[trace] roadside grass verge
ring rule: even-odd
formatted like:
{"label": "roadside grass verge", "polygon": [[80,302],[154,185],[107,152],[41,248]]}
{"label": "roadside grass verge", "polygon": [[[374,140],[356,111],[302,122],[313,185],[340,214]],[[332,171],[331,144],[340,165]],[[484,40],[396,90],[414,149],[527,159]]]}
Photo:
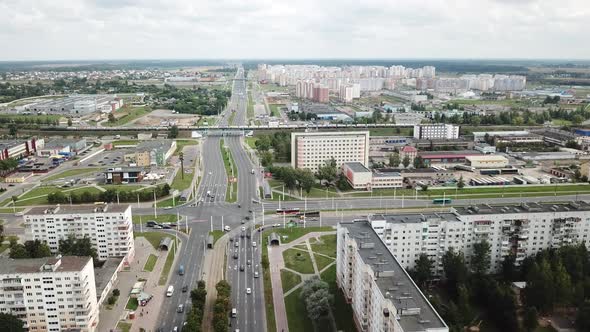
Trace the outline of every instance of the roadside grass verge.
{"label": "roadside grass verge", "polygon": [[45,182],[50,181],[71,177],[86,174],[103,171],[102,170],[101,168],[75,168],[77,169],[72,169],[64,171],[48,177],[42,180],[41,181],[41,182]]}
{"label": "roadside grass verge", "polygon": [[158,285],[164,285],[167,283],[169,274],[173,263],[177,245],[180,241],[173,241],[171,247],[168,251],[167,257],[159,279]]}
{"label": "roadside grass verge", "polygon": [[230,150],[224,147],[224,141],[222,138],[220,141],[220,147],[223,161],[224,161],[225,170],[228,178],[228,183],[227,183],[225,199],[227,203],[228,202],[232,203],[237,201],[237,181],[233,183],[229,181],[232,176],[237,180],[237,176],[238,172]]}
{"label": "roadside grass verge", "polygon": [[152,254],[150,254],[143,268],[144,271],[147,271],[152,272],[154,267],[157,262],[158,257],[156,255]]}
{"label": "roadside grass verge", "polygon": [[225,234],[224,233],[222,230],[214,230],[209,232],[209,235],[213,235],[213,244],[215,244],[219,239],[221,237]]}

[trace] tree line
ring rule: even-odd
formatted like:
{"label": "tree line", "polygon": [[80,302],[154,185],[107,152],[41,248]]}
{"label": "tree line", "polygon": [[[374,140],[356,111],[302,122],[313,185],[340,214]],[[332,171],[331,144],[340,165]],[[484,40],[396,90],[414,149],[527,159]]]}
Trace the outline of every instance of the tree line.
{"label": "tree line", "polygon": [[217,293],[217,298],[215,302],[214,308],[213,323],[213,328],[214,332],[227,332],[229,324],[229,315],[232,308],[231,297],[231,286],[226,280],[222,280],[217,283],[216,287]]}
{"label": "tree line", "polygon": [[186,320],[186,324],[183,329],[187,331],[196,332],[202,332],[202,327],[203,313],[207,294],[205,281],[201,280],[197,283],[197,288],[193,289],[190,294],[192,305],[190,309],[187,314]]}
{"label": "tree line", "polygon": [[291,138],[290,133],[284,132],[277,132],[267,135],[258,135],[255,144],[256,150],[258,151],[261,159],[261,163],[266,167],[271,165],[274,160],[282,162],[289,162],[291,158]]}
{"label": "tree line", "polygon": [[156,198],[164,197],[169,195],[171,188],[168,184],[166,184],[155,187],[153,191],[147,189],[134,192],[123,190],[122,192],[115,189],[108,189],[104,192],[96,193],[88,190],[80,193],[76,192],[69,192],[65,193],[61,191],[56,191],[47,195],[48,204],[63,204],[70,203],[75,204],[101,202],[105,202],[109,203],[116,202],[136,202],[139,196],[139,201],[150,201],[154,199],[154,190],[156,194]]}
{"label": "tree line", "polygon": [[[18,243],[16,238],[11,238],[9,246],[9,257],[14,259],[33,258],[40,258],[53,256],[47,243],[37,240],[26,241],[23,245]],[[85,256],[92,257],[95,265],[98,263],[98,256],[95,248],[93,248],[89,237],[77,238],[73,235],[69,235],[66,239],[59,240],[59,253],[65,256]]]}
{"label": "tree line", "polygon": [[[166,84],[163,89],[152,95],[152,99],[158,104],[158,107],[162,107],[174,110],[180,113],[207,115],[215,115],[221,112],[227,105],[228,101],[231,96],[231,91],[227,90],[209,89],[200,88],[192,89],[182,89]],[[163,103],[162,100],[174,100],[170,103]]]}

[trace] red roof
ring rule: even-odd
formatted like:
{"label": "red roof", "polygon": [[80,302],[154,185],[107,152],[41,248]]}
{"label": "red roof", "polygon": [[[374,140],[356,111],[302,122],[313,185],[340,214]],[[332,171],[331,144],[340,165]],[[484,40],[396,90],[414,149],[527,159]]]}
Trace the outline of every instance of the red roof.
{"label": "red roof", "polygon": [[411,146],[405,146],[400,150],[403,152],[417,152],[417,149]]}

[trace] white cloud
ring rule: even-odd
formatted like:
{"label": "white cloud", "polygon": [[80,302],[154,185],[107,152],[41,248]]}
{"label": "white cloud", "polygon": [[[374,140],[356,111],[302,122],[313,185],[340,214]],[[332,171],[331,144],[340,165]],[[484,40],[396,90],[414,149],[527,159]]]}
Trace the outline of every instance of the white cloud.
{"label": "white cloud", "polygon": [[172,0],[168,1],[148,0],[0,0],[0,60],[64,59],[247,58],[544,58],[590,58],[590,48],[585,45],[590,31],[590,7],[585,0],[561,0],[558,5],[552,0],[290,0]]}

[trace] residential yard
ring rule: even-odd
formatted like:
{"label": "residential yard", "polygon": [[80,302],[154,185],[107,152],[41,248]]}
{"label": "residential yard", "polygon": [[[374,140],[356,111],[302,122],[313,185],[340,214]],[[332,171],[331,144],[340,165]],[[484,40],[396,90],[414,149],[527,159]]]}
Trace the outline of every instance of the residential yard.
{"label": "residential yard", "polygon": [[324,256],[320,255],[314,253],[314,257],[317,265],[318,270],[320,271],[322,270],[329,265],[334,262],[334,259],[328,258]]}
{"label": "residential yard", "polygon": [[264,239],[268,235],[273,232],[277,234],[281,239],[281,243],[288,243],[308,233],[313,232],[320,232],[335,231],[332,227],[325,226],[323,227],[308,227],[304,228],[300,227],[282,228],[273,228],[269,230],[263,231],[266,233],[268,232],[269,234],[263,234]]}
{"label": "residential yard", "polygon": [[56,180],[64,178],[73,177],[73,176],[89,174],[97,172],[100,172],[104,169],[98,168],[76,168],[74,169],[70,169],[48,177],[42,180],[42,182],[44,182]]}
{"label": "residential yard", "polygon": [[304,302],[300,298],[301,289],[298,289],[284,298],[285,306],[288,322],[289,332],[305,332],[314,331],[314,328],[312,322],[308,317]]}
{"label": "residential yard", "polygon": [[144,266],[143,270],[146,271],[152,272],[154,267],[157,262],[158,257],[156,255],[152,254],[150,254]]}
{"label": "residential yard", "polygon": [[313,265],[312,264],[311,259],[308,253],[304,251],[293,249],[290,249],[283,251],[283,258],[285,263],[285,267],[289,268],[293,270],[301,273],[308,274],[314,273]]}
{"label": "residential yard", "polygon": [[337,238],[335,234],[331,235],[326,235],[319,237],[320,241],[311,244],[311,247],[314,252],[326,255],[331,257],[336,258],[336,250]]}
{"label": "residential yard", "polygon": [[210,232],[209,231],[209,235],[213,235],[214,241],[213,239],[213,244],[215,244],[218,240],[218,239],[224,235],[224,232],[221,230],[215,230]]}
{"label": "residential yard", "polygon": [[138,302],[137,298],[131,297],[130,297],[127,303],[126,308],[128,310],[135,311],[138,307]]}
{"label": "residential yard", "polygon": [[281,270],[281,277],[283,292],[285,293],[292,289],[293,288],[301,282],[301,277],[298,275],[287,270],[282,269],[284,270]]}
{"label": "residential yard", "polygon": [[172,214],[161,214],[156,217],[152,215],[144,215],[140,216],[135,214],[132,218],[133,223],[135,224],[139,224],[141,218],[141,222],[145,224],[148,221],[155,221],[159,223],[174,223],[178,221],[177,216]]}

